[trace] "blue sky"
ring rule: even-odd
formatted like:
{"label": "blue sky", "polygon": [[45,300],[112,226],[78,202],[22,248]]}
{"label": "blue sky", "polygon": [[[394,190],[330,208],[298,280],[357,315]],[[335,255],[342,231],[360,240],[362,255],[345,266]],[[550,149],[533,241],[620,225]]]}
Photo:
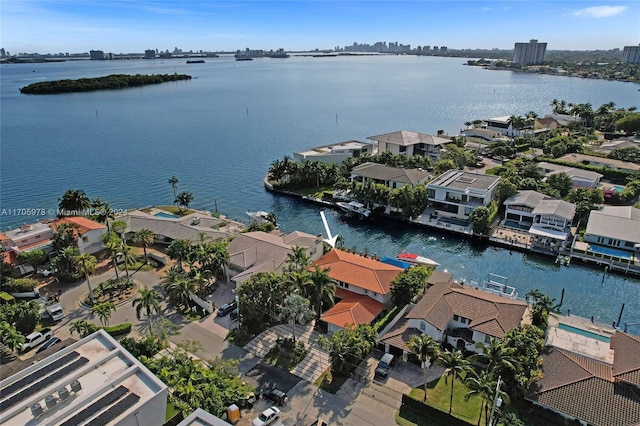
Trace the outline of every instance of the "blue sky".
{"label": "blue sky", "polygon": [[325,1],[219,1],[199,0],[181,1],[147,0],[3,0],[0,4],[1,46],[12,53],[23,52],[55,53],[60,52],[85,52],[91,49],[99,49],[108,52],[141,52],[148,48],[163,50],[176,47],[186,50],[233,51],[247,47],[255,49],[276,49],[281,47],[287,50],[329,49],[350,45],[354,42],[371,44],[380,41],[417,45],[446,46],[450,48],[488,48],[511,49],[516,41],[527,41],[533,38],[548,43],[548,49],[586,50],[619,48],[640,43],[640,2],[636,0],[626,1],[454,1]]}

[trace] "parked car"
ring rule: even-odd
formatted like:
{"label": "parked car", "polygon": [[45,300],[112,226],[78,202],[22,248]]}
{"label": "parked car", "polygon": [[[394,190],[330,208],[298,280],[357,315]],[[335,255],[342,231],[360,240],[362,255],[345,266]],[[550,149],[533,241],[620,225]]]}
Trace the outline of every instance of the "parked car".
{"label": "parked car", "polygon": [[37,349],[36,353],[39,353],[60,342],[61,342],[61,339],[56,337],[53,337],[47,341]]}
{"label": "parked car", "polygon": [[239,314],[237,307],[230,312],[230,318],[232,321],[237,319]]}
{"label": "parked car", "polygon": [[233,301],[223,305],[218,309],[217,314],[218,317],[223,317],[230,313],[235,309],[237,305],[235,301]]}
{"label": "parked car", "polygon": [[387,353],[382,356],[382,357],[378,363],[378,365],[375,371],[375,376],[387,377],[391,369],[394,364],[395,360],[394,355]]}
{"label": "parked car", "polygon": [[265,426],[269,425],[273,423],[278,419],[280,415],[280,411],[277,407],[273,406],[263,411],[258,417],[253,420],[252,426]]}
{"label": "parked car", "polygon": [[38,332],[34,332],[30,334],[25,337],[25,341],[21,348],[22,351],[26,351],[32,349],[50,339],[53,335],[52,329],[46,328]]}
{"label": "parked car", "polygon": [[285,406],[288,401],[288,397],[286,393],[278,389],[274,388],[269,388],[264,390],[261,397],[268,399],[281,406]]}

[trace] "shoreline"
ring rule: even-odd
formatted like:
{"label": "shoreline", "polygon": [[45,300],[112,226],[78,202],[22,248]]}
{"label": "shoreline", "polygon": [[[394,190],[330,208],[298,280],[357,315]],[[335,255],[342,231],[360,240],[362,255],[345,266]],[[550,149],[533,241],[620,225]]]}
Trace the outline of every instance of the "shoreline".
{"label": "shoreline", "polygon": [[[374,218],[382,218],[402,223],[410,227],[414,227],[435,230],[466,240],[511,251],[516,251],[524,254],[541,255],[551,259],[556,258],[556,264],[559,256],[569,256],[571,261],[578,260],[580,264],[593,269],[602,270],[604,266],[604,274],[614,273],[620,276],[627,276],[640,277],[640,268],[626,265],[617,265],[613,261],[602,258],[590,258],[586,256],[569,252],[558,253],[539,249],[531,249],[527,245],[513,241],[502,240],[498,238],[487,235],[476,235],[459,232],[452,228],[445,228],[434,226],[418,221],[414,221],[392,216],[385,214],[382,215],[371,212]],[[319,199],[298,194],[293,192],[276,189],[271,185],[265,176],[263,183],[264,183],[265,190],[276,195],[284,196],[298,199],[300,201],[339,210],[339,208],[335,203]],[[570,266],[566,263],[565,268]]]}

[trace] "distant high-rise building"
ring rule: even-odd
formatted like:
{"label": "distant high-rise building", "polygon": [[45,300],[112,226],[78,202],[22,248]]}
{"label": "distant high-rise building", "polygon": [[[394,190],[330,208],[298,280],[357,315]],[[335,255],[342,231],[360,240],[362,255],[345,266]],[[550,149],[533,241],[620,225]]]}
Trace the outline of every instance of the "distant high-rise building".
{"label": "distant high-rise building", "polygon": [[622,59],[624,63],[640,64],[640,45],[636,46],[625,46],[623,50],[623,57]]}
{"label": "distant high-rise building", "polygon": [[4,57],[7,56],[4,48],[0,48],[0,57]]}
{"label": "distant high-rise building", "polygon": [[105,60],[105,55],[104,51],[100,50],[90,50],[90,59],[93,60]]}
{"label": "distant high-rise building", "polygon": [[153,49],[146,49],[144,58],[147,59],[155,59],[156,57],[156,51]]}
{"label": "distant high-rise building", "polygon": [[515,43],[513,61],[514,64],[539,64],[543,63],[546,51],[547,43],[538,43],[536,39],[531,39],[529,43]]}
{"label": "distant high-rise building", "polygon": [[442,54],[446,54],[448,49],[447,46],[440,46],[440,53]]}

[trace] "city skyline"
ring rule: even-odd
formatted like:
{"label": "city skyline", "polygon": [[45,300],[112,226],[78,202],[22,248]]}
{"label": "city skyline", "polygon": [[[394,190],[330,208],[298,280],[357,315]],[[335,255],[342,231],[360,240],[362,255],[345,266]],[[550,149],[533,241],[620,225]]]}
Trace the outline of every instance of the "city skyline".
{"label": "city skyline", "polygon": [[621,48],[639,43],[638,22],[640,4],[633,1],[496,1],[488,2],[466,1],[416,1],[412,2],[362,1],[283,1],[157,1],[153,0],[107,1],[12,0],[3,2],[0,18],[2,23],[2,46],[11,53],[24,52],[52,53],[65,52],[86,52],[93,49],[116,53],[125,52],[140,52],[146,49],[171,50],[175,47],[196,51],[234,51],[243,48],[301,50],[344,48],[356,42],[372,44],[381,41],[410,44],[411,48],[444,45],[451,49],[513,49],[515,42],[526,42],[533,38],[547,42],[549,50],[591,50]]}

